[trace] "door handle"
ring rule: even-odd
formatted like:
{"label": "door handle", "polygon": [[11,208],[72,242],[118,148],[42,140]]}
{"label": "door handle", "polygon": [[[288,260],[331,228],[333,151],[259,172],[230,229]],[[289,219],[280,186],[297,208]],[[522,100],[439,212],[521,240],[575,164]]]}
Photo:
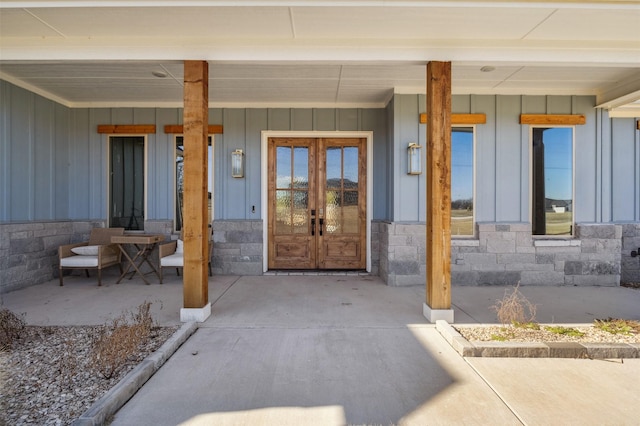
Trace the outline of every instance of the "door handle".
{"label": "door handle", "polygon": [[312,218],[311,221],[311,235],[314,236],[315,234],[315,218]]}
{"label": "door handle", "polygon": [[319,235],[322,236],[323,234],[323,224],[324,220],[325,219],[321,218],[319,220]]}

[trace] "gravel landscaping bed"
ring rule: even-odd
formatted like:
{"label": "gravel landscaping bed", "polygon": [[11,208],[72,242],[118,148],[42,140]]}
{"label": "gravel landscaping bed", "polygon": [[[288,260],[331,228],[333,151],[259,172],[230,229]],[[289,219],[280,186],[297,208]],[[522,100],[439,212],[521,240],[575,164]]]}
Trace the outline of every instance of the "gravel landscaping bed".
{"label": "gravel landscaping bed", "polygon": [[[640,321],[631,320],[632,329],[627,332],[612,333],[590,324],[571,326],[560,326],[556,324],[537,324],[538,329],[524,326],[515,326],[511,324],[501,325],[453,325],[454,329],[470,342],[490,342],[501,341],[530,343],[543,342],[560,342],[629,344],[640,343]],[[518,293],[517,287],[511,297],[505,293],[504,302],[512,302],[524,311],[530,303]],[[640,283],[632,282],[622,282],[620,286],[640,291]]]}
{"label": "gravel landscaping bed", "polygon": [[567,326],[564,328],[572,328],[583,334],[581,336],[573,334],[563,334],[547,330],[545,327],[559,327],[555,324],[545,325],[541,324],[539,330],[535,330],[511,325],[497,326],[453,326],[457,331],[470,342],[508,341],[511,342],[565,342],[588,343],[640,343],[640,334],[613,334],[599,329],[591,325],[583,326]]}
{"label": "gravel landscaping bed", "polygon": [[69,425],[76,419],[141,361],[160,347],[165,341],[171,337],[178,327],[153,327],[151,335],[126,362],[121,370],[109,379],[104,379],[91,363],[91,355],[92,345],[101,328],[96,326],[54,327],[27,326],[11,349],[0,351],[0,425]]}

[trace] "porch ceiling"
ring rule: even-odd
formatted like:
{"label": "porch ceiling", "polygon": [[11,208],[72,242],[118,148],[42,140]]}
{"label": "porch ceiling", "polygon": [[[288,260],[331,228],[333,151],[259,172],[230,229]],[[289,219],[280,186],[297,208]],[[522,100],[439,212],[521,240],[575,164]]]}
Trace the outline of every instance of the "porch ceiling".
{"label": "porch ceiling", "polygon": [[[469,1],[295,0],[178,1],[126,0],[76,2],[48,0],[34,1],[0,1],[0,77],[72,107],[93,106],[176,106],[182,104],[183,59],[207,60],[210,64],[209,96],[212,106],[384,106],[393,93],[425,93],[425,64],[430,60],[453,61],[453,93],[496,94],[595,94],[598,104],[624,116],[640,116],[640,1]],[[165,73],[165,78],[155,77],[152,72]],[[486,65],[495,68],[490,72],[481,71]]]}

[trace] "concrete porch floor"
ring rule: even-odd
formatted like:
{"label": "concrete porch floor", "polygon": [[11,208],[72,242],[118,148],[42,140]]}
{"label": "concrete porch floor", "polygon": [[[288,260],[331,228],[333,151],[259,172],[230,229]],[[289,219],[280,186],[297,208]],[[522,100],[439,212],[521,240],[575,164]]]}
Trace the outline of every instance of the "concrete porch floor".
{"label": "concrete porch floor", "polygon": [[[348,424],[531,424],[599,424],[633,425],[640,416],[640,394],[635,391],[640,373],[640,360],[461,358],[422,316],[425,287],[387,287],[378,277],[333,275],[329,276],[213,276],[208,282],[213,314],[198,330],[114,417],[112,425],[297,424],[339,425]],[[146,285],[136,279],[115,285],[116,276],[105,275],[101,288],[94,277],[74,276],[65,279],[64,288],[54,281],[3,295],[3,305],[17,313],[24,313],[28,324],[55,325],[101,324],[126,310],[133,310],[145,300],[152,302],[152,313],[159,324],[179,324],[179,311],[182,305],[182,280],[169,271],[163,284]],[[538,306],[539,322],[580,323],[611,316],[640,320],[640,291],[616,287],[522,287],[521,292]],[[495,314],[488,308],[504,295],[505,287],[454,287],[452,292],[456,323],[496,323]]]}

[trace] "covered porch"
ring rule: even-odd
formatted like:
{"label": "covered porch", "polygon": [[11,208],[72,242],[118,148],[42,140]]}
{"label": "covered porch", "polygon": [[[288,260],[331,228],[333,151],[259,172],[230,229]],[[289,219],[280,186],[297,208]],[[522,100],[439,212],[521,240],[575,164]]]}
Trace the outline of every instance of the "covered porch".
{"label": "covered porch", "polygon": [[[217,274],[266,273],[269,220],[266,195],[266,158],[261,139],[264,131],[370,133],[371,206],[367,206],[367,271],[396,286],[426,283],[425,298],[430,309],[449,311],[451,306],[451,266],[458,282],[481,285],[489,283],[575,285],[619,285],[622,265],[638,276],[640,270],[627,258],[640,238],[640,181],[635,172],[640,161],[637,145],[640,89],[637,29],[640,14],[636,2],[437,2],[363,2],[357,6],[339,1],[303,4],[280,1],[231,3],[213,1],[201,6],[172,1],[159,7],[150,2],[93,3],[80,7],[27,1],[1,5],[2,76],[4,131],[2,138],[4,180],[0,218],[3,223],[2,253],[13,257],[2,264],[3,288],[14,290],[51,275],[51,247],[69,236],[57,233],[58,222],[112,226],[113,194],[111,136],[141,136],[144,179],[137,184],[145,193],[134,207],[142,231],[177,235],[176,135],[182,134],[191,159],[185,158],[184,205],[187,260],[183,308],[201,310],[208,305],[204,234],[213,221]],[[564,241],[538,244],[533,237],[531,126],[571,127],[572,146],[570,195],[559,199],[570,217]],[[474,135],[469,190],[473,211],[467,233],[450,250],[450,134],[452,125],[463,125]],[[424,174],[408,174],[407,146],[423,143]],[[239,178],[231,171],[230,155],[239,149],[244,152],[246,175]],[[12,232],[12,223],[42,223],[42,230]],[[538,205],[543,215],[552,197],[543,197]],[[206,309],[195,316],[206,319]]]}

